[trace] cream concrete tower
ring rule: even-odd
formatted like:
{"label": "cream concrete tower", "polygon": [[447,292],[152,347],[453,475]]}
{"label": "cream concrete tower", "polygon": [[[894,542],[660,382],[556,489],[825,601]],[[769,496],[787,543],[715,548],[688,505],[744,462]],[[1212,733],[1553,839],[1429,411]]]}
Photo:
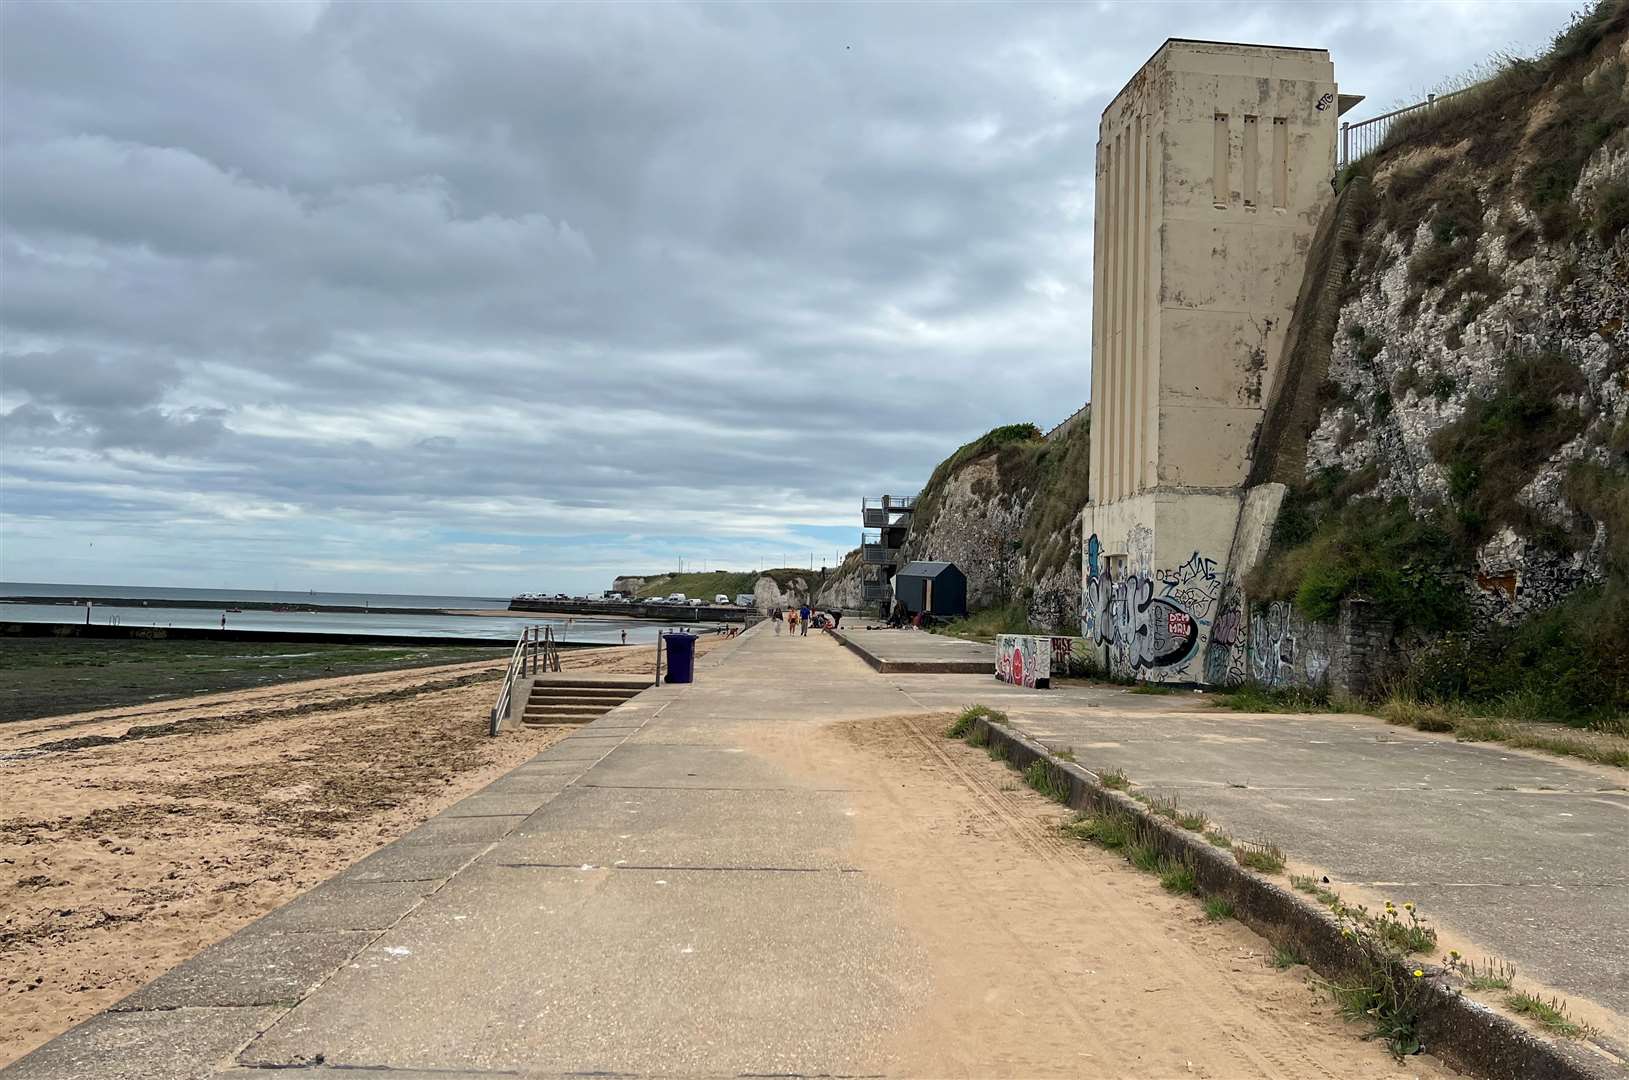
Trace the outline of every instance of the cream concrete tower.
{"label": "cream concrete tower", "polygon": [[1339,99],[1328,51],[1169,39],[1103,111],[1097,154],[1094,271],[1091,480],[1086,511],[1083,630],[1118,672],[1158,681],[1203,681],[1202,663],[1239,518],[1252,441],[1279,363],[1312,238],[1332,195]]}

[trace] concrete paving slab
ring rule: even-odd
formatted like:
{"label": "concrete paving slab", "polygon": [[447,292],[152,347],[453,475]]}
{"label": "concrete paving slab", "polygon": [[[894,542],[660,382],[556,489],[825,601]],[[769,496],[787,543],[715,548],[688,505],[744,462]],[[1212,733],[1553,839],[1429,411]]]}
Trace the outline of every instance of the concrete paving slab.
{"label": "concrete paving slab", "polygon": [[543,757],[541,755],[530,760],[516,769],[505,778],[565,775],[569,776],[581,772],[584,766],[582,761]]}
{"label": "concrete paving slab", "polygon": [[[751,1074],[863,1072],[907,988],[923,976],[919,960],[885,918],[863,875],[714,871],[518,870],[484,867],[467,872],[336,976],[319,996],[299,1006],[240,1054],[241,1064],[271,1066],[322,1058],[331,1067],[526,1069],[567,1072]],[[448,1009],[448,1000],[479,1001],[479,1007]]]}
{"label": "concrete paving slab", "polygon": [[[841,793],[771,790],[730,791],[663,789],[576,788],[570,789],[532,817],[484,857],[484,864],[616,865],[677,867],[834,869],[848,866],[841,856],[850,835],[848,799]],[[720,830],[720,820],[754,823],[750,830]]]}
{"label": "concrete paving slab", "polygon": [[374,881],[444,881],[488,848],[486,843],[467,844],[407,845],[392,844],[359,861],[333,879],[355,883]]}
{"label": "concrete paving slab", "polygon": [[291,1004],[303,997],[377,935],[372,931],[281,934],[235,934],[176,967],[120,1001],[112,1008],[118,1012],[200,1007],[228,1007]]}
{"label": "concrete paving slab", "polygon": [[389,882],[354,884],[330,882],[318,886],[277,909],[245,928],[245,932],[276,933],[381,930],[393,925],[422,900],[423,896],[435,887],[434,882]]}
{"label": "concrete paving slab", "polygon": [[498,779],[482,790],[480,794],[490,796],[545,796],[557,793],[571,784],[576,777],[571,773],[521,773],[517,770]]}
{"label": "concrete paving slab", "polygon": [[273,1007],[246,1008],[183,1008],[149,1012],[101,1013],[0,1071],[6,1080],[198,1080],[215,1075],[217,1065],[276,1020],[283,1010]]}
{"label": "concrete paving slab", "polygon": [[488,793],[488,788],[461,800],[441,813],[445,817],[470,817],[528,815],[546,803],[554,795],[553,791],[536,794],[516,794]]}
{"label": "concrete paving slab", "polygon": [[506,835],[525,818],[521,815],[503,817],[493,816],[446,816],[438,815],[400,837],[395,843],[406,845],[491,843]]}
{"label": "concrete paving slab", "polygon": [[878,672],[885,673],[948,673],[993,674],[996,655],[994,646],[921,631],[911,630],[845,628],[831,634]]}
{"label": "concrete paving slab", "polygon": [[904,677],[897,681],[923,706],[948,709],[979,701],[1005,710],[1019,730],[1055,749],[1070,748],[1086,768],[1119,768],[1143,788],[1205,811],[1234,837],[1273,839],[1293,858],[1320,866],[1336,881],[1368,885],[1396,900],[1414,899],[1426,917],[1501,954],[1530,977],[1629,1014],[1629,938],[1622,916],[1629,903],[1629,776],[1617,770],[1417,732],[1358,715],[1268,715],[1235,713],[1203,704],[1197,694],[1132,695],[1119,688],[1079,686],[1013,693],[1002,684],[966,676]]}
{"label": "concrete paving slab", "polygon": [[807,782],[794,778],[740,746],[700,746],[630,742],[583,774],[579,783],[587,786],[746,789],[779,789],[807,786]]}

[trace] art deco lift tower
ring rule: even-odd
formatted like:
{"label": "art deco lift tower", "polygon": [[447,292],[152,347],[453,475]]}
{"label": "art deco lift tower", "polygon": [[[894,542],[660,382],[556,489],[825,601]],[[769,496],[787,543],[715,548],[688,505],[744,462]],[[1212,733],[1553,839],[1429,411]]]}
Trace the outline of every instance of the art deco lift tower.
{"label": "art deco lift tower", "polygon": [[1239,516],[1252,443],[1276,374],[1314,231],[1330,202],[1340,100],[1328,51],[1169,39],[1113,100],[1102,115],[1097,153],[1093,306],[1091,475],[1085,512],[1082,633],[1097,643],[1118,673],[1165,681],[1201,681],[1205,646]]}

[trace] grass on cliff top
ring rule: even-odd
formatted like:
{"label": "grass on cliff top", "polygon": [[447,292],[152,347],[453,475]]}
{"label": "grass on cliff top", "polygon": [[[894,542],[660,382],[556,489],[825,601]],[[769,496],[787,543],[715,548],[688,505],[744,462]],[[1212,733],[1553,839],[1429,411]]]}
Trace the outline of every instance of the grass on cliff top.
{"label": "grass on cliff top", "polygon": [[[1441,92],[1459,92],[1397,119],[1375,156],[1381,161],[1428,147],[1452,148],[1451,159],[1485,171],[1494,188],[1506,185],[1512,162],[1528,162],[1513,179],[1522,201],[1536,215],[1547,240],[1577,238],[1586,227],[1569,199],[1585,163],[1613,133],[1629,125],[1629,101],[1623,94],[1624,64],[1607,59],[1629,30],[1629,0],[1602,0],[1579,11],[1540,56],[1529,58],[1504,53]],[[1413,204],[1392,227],[1406,236],[1425,215],[1419,201],[1433,202],[1448,191],[1461,169],[1446,170],[1440,183],[1418,176],[1418,166],[1393,172],[1386,201]],[[1451,246],[1440,243],[1433,267],[1440,274],[1451,259]],[[1542,122],[1529,127],[1539,100],[1545,102]]]}
{"label": "grass on cliff top", "polygon": [[[1047,441],[1036,425],[1024,423],[999,427],[959,448],[936,467],[918,498],[910,532],[914,557],[933,557],[936,553],[922,550],[921,541],[939,513],[945,489],[959,471],[969,465],[993,457],[996,477],[992,489],[978,492],[983,498],[1021,500],[1029,503],[1024,528],[1014,537],[1031,580],[1041,578],[1060,570],[1079,566],[1080,557],[1079,515],[1087,499],[1090,470],[1090,415],[1081,418],[1054,441]],[[1023,583],[1014,579],[1012,586],[1017,590]]]}
{"label": "grass on cliff top", "polygon": [[1000,426],[960,447],[937,466],[919,493],[912,517],[911,533],[914,537],[919,531],[931,525],[937,513],[945,488],[956,472],[964,466],[1010,445],[1033,443],[1043,440],[1042,432],[1032,422]]}

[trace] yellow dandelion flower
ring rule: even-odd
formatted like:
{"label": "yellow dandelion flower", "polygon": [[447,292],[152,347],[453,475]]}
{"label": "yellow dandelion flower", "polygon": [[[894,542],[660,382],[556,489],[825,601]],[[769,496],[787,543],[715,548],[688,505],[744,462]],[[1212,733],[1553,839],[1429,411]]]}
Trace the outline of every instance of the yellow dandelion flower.
{"label": "yellow dandelion flower", "polygon": [[1414,977],[1418,978],[1423,977],[1424,973],[1422,969],[1416,968],[1412,973]]}
{"label": "yellow dandelion flower", "polygon": [[1405,902],[1404,909],[1411,912],[1415,909],[1415,905],[1411,902]]}

